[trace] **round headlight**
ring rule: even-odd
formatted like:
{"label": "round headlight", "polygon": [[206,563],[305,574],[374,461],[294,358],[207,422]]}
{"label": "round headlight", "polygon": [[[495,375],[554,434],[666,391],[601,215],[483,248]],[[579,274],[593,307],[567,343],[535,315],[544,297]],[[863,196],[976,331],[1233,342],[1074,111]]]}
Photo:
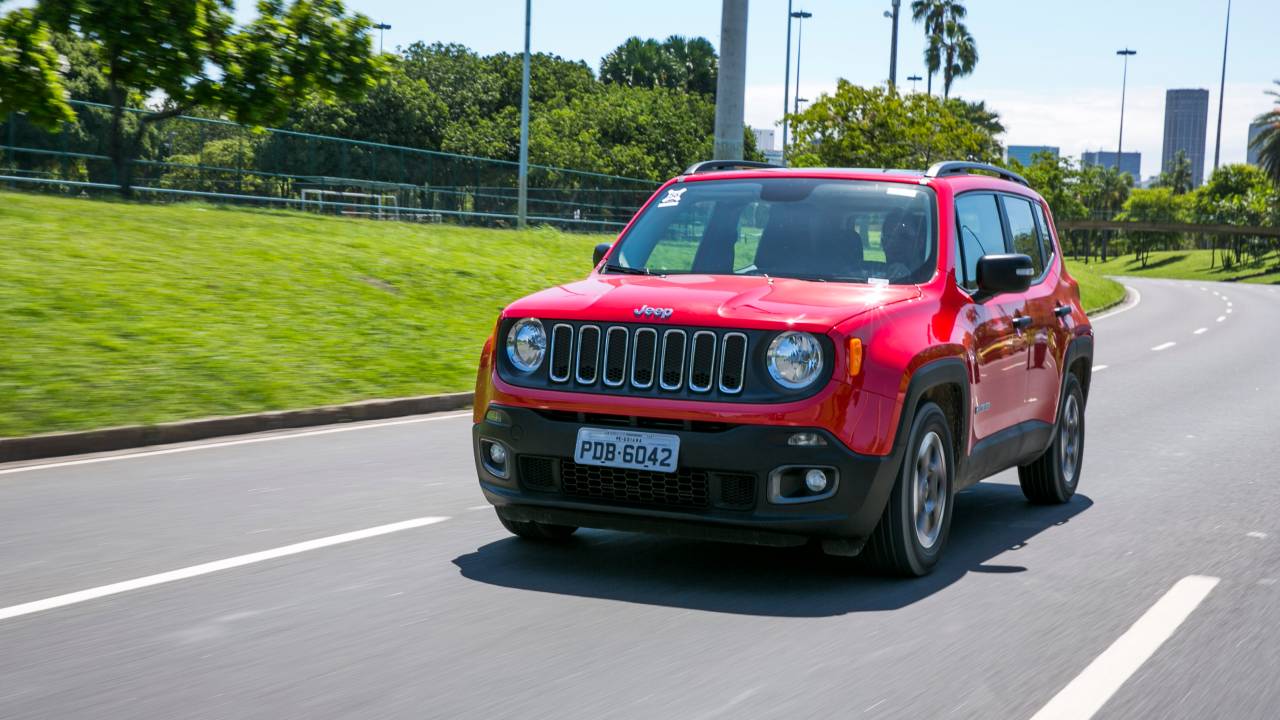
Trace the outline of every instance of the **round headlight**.
{"label": "round headlight", "polygon": [[507,355],[513,366],[521,372],[531,372],[540,366],[545,355],[547,340],[541,321],[533,318],[526,318],[518,321],[511,327],[506,341]]}
{"label": "round headlight", "polygon": [[772,341],[767,351],[767,365],[770,376],[783,387],[795,390],[804,388],[812,384],[818,378],[823,366],[821,345],[815,337],[807,333],[789,331],[781,334]]}

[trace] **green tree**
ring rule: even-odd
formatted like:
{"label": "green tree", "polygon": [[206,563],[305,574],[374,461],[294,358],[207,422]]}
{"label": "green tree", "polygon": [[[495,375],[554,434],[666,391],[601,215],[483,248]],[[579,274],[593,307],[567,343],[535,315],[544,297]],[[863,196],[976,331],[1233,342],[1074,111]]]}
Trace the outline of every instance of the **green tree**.
{"label": "green tree", "polygon": [[[1258,116],[1254,121],[1264,125],[1263,129],[1254,139],[1250,147],[1258,148],[1260,165],[1275,184],[1280,185],[1280,90],[1267,90],[1265,93],[1275,98],[1276,106],[1269,111]],[[1275,80],[1275,84],[1280,88],[1280,80]]]}
{"label": "green tree", "polygon": [[1184,150],[1178,150],[1173,160],[1170,170],[1161,174],[1157,181],[1157,186],[1171,189],[1174,195],[1182,195],[1192,191],[1192,172],[1191,163]]}
{"label": "green tree", "polygon": [[[1172,187],[1159,187],[1148,189],[1133,189],[1115,219],[1122,221],[1161,223],[1185,222],[1187,218],[1188,203],[1185,195],[1178,194]],[[1178,242],[1180,236],[1176,233],[1139,231],[1129,234],[1135,256],[1143,268],[1147,266],[1151,249],[1162,246],[1167,249]]]}
{"label": "green tree", "polygon": [[[1260,168],[1244,164],[1224,165],[1212,174],[1207,182],[1192,195],[1192,211],[1196,222],[1207,224],[1224,224],[1248,227],[1269,226],[1275,222],[1275,208],[1280,202],[1280,190]],[[1245,254],[1260,259],[1275,246],[1274,242],[1258,237],[1231,235],[1223,255],[1224,267],[1243,262]],[[1214,251],[1218,249],[1218,238],[1214,236]]]}
{"label": "green tree", "polygon": [[[257,18],[244,26],[234,25],[232,0],[37,0],[32,14],[43,26],[62,33],[75,34],[92,45],[94,59],[107,83],[108,102],[112,107],[108,149],[123,194],[131,191],[131,162],[145,132],[151,125],[201,106],[224,112],[237,121],[255,125],[281,122],[296,102],[308,97],[347,101],[360,98],[383,70],[383,60],[373,53],[369,30],[371,22],[363,15],[347,15],[341,0],[259,0]],[[163,95],[163,109],[141,117],[137,129],[127,133],[124,117],[130,97]]]}
{"label": "green tree", "polygon": [[807,166],[925,167],[934,162],[945,159],[997,162],[1002,154],[1001,146],[989,129],[989,124],[977,125],[951,101],[917,93],[904,96],[883,87],[861,87],[840,79],[834,94],[825,94],[798,115],[791,116],[795,141],[789,148],[791,164]]}
{"label": "green tree", "polygon": [[943,69],[945,36],[948,22],[958,22],[964,19],[967,14],[967,10],[962,3],[955,0],[913,0],[911,6],[913,22],[922,23],[926,38],[924,56],[927,72],[927,94],[931,94],[933,76]]}
{"label": "green tree", "polygon": [[654,39],[629,38],[602,59],[600,77],[603,82],[638,87],[675,89],[715,96],[718,68],[718,58],[713,45],[707,39],[699,37],[690,39],[673,34],[661,43]]}
{"label": "green tree", "polygon": [[1027,179],[1029,183],[1048,203],[1055,220],[1073,220],[1082,219],[1088,216],[1088,211],[1077,195],[1079,175],[1079,170],[1069,158],[1057,156],[1049,152],[1040,152],[1033,154],[1031,166],[1022,166],[1015,161],[1011,164]]}
{"label": "green tree", "polygon": [[976,66],[978,55],[975,41],[965,25],[958,20],[950,20],[945,24],[941,48],[943,59],[942,71],[944,78],[944,98],[949,96],[950,89],[957,78],[970,75]]}
{"label": "green tree", "polygon": [[74,122],[75,116],[65,101],[66,90],[58,74],[59,58],[47,28],[39,23],[32,9],[15,10],[0,18],[0,117],[6,117],[12,112],[25,111],[30,119],[37,124],[51,129],[59,129],[61,122]]}
{"label": "green tree", "polygon": [[[1120,172],[1116,166],[1104,167],[1100,165],[1093,165],[1082,168],[1079,174],[1077,184],[1077,196],[1088,212],[1088,216],[1097,219],[1112,220],[1120,210],[1128,198],[1133,182],[1132,175]],[[1101,261],[1106,262],[1109,255],[1111,232],[1102,232],[1101,237]],[[1094,234],[1090,232],[1085,252],[1086,256],[1091,255]]]}

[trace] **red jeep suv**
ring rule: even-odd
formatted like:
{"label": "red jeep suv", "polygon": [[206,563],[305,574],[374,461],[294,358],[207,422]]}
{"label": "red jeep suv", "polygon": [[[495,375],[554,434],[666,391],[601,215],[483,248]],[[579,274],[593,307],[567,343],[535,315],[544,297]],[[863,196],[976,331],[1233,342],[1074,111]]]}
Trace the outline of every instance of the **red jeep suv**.
{"label": "red jeep suv", "polygon": [[506,529],[523,538],[554,541],[586,527],[782,546],[819,542],[827,554],[864,556],[891,573],[922,576],[935,566],[948,539],[956,492],[999,471],[1018,466],[1022,490],[1033,503],[1064,503],[1072,497],[1080,477],[1093,333],[1063,259],[1047,204],[1022,178],[1002,168],[967,162],[940,162],[927,170],[787,169],[739,161],[707,161],[660,187],[613,244],[596,247],[595,269],[586,279],[535,293],[506,307],[482,353],[476,388],[473,445],[481,489]]}

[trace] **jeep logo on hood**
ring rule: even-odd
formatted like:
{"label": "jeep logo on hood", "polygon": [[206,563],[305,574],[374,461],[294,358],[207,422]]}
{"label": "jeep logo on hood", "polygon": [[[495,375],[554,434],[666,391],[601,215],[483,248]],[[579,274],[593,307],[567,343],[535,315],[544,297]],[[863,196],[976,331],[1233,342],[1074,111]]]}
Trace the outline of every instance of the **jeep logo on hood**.
{"label": "jeep logo on hood", "polygon": [[632,311],[636,317],[651,317],[661,319],[666,319],[672,316],[674,312],[674,308],[657,308],[646,305],[641,306],[643,307],[636,308]]}

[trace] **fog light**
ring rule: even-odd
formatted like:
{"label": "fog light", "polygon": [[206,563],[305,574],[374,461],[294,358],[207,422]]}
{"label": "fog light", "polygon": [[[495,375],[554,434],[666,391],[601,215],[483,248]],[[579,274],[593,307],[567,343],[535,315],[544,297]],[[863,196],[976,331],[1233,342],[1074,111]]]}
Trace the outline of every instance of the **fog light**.
{"label": "fog light", "polygon": [[827,444],[824,438],[816,432],[799,432],[791,434],[788,438],[787,443],[790,446],[812,447],[823,446]]}
{"label": "fog light", "polygon": [[[500,467],[505,465],[507,454],[505,447],[497,443],[491,443],[489,449],[490,458],[494,464]],[[825,475],[823,482],[825,486]]]}
{"label": "fog light", "polygon": [[806,487],[812,493],[820,493],[826,490],[828,483],[826,472],[817,468],[806,471],[804,478]]}

